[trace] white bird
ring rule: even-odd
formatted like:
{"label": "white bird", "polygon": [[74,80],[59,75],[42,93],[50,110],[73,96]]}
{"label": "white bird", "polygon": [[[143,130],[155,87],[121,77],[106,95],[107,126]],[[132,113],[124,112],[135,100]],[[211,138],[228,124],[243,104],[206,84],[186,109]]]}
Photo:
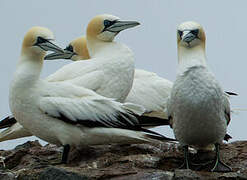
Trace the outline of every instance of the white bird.
{"label": "white bird", "polygon": [[193,145],[199,147],[205,147],[211,144],[215,144],[216,150],[216,157],[214,166],[212,171],[231,171],[231,168],[222,162],[219,155],[219,147],[226,133],[227,126],[230,121],[230,105],[227,97],[213,74],[208,68],[206,63],[205,44],[205,33],[201,25],[195,22],[185,22],[178,26],[177,33],[178,59],[178,68],[176,80],[173,86],[170,98],[168,102],[168,115],[172,122],[173,130],[176,138],[184,148],[184,163],[182,168],[190,168],[191,163],[188,158],[188,146]]}
{"label": "white bird", "polygon": [[103,96],[113,98],[122,103],[127,96],[132,86],[134,73],[134,59],[132,51],[125,45],[117,42],[113,42],[114,38],[120,31],[139,25],[139,23],[135,21],[122,21],[117,17],[110,15],[105,14],[94,17],[89,23],[87,29],[87,46],[91,59],[83,61],[77,61],[73,63],[66,65],[45,79],[51,82],[66,81],[88,88]]}
{"label": "white bird", "polygon": [[[167,99],[170,94],[172,87],[173,83],[166,79],[159,76],[155,73],[139,69],[135,69],[134,79],[132,87],[127,97],[123,102],[130,102],[136,104],[142,105],[146,110],[141,121],[141,125],[149,127],[163,125],[169,125],[168,118],[166,113],[167,103]],[[50,54],[46,56],[46,59],[52,60],[53,59],[70,59],[74,61],[90,59],[89,53],[87,48],[86,37],[82,36],[71,41],[67,47],[65,48],[63,53],[59,52],[55,52]],[[31,136],[33,135],[26,130],[17,122],[13,116],[10,116],[0,121],[0,129],[8,127],[8,128],[0,133],[0,142],[3,141],[25,137]],[[224,139],[227,141],[232,137],[229,135],[227,133]],[[237,95],[230,92],[226,92],[232,95]]]}
{"label": "white bird", "polygon": [[45,28],[39,27],[35,27],[30,29],[24,37],[21,55],[13,80],[11,83],[9,97],[10,108],[14,116],[23,127],[36,136],[50,143],[64,146],[62,162],[66,164],[70,146],[97,145],[101,144],[122,143],[135,143],[152,142],[153,139],[164,139],[163,135],[141,128],[138,120],[138,115],[141,115],[144,111],[142,107],[130,103],[122,104],[109,98],[101,96],[89,89],[77,86],[67,82],[49,82],[40,79],[40,75],[43,65],[43,60],[47,50],[51,50],[62,51],[58,47],[52,44],[49,40],[54,38],[52,32]]}
{"label": "white bird", "polygon": [[[118,101],[123,102],[130,90],[133,82],[134,70],[134,60],[132,51],[125,45],[117,42],[113,42],[115,36],[123,30],[139,25],[139,23],[135,21],[122,21],[117,17],[105,14],[103,15],[99,15],[93,18],[89,23],[87,29],[87,46],[92,47],[88,49],[93,61],[83,61],[72,63],[63,67],[56,72],[45,79],[46,81],[53,82],[65,81],[88,88],[103,96],[113,98]],[[9,132],[14,133],[16,129],[17,136],[25,137],[28,135],[26,130],[22,131],[19,125],[13,128],[9,131],[5,131],[0,134],[1,140],[7,140],[6,135],[11,139],[16,135],[9,136]]]}
{"label": "white bird", "polygon": [[[159,125],[157,122],[159,120],[161,125],[168,125],[167,116],[165,113],[164,109],[166,109],[167,97],[169,96],[172,86],[172,82],[164,78],[159,77],[156,73],[150,72],[143,70],[139,69],[135,69],[133,85],[129,93],[124,102],[130,102],[136,104],[142,105],[146,109],[145,116],[153,117],[153,119],[148,121],[151,123],[154,118],[157,118],[154,124]],[[46,56],[46,59],[70,59],[74,61],[91,59],[87,49],[87,43],[85,37],[79,37],[69,43],[69,45],[64,49],[64,53],[57,53],[59,52],[52,53]],[[75,81],[72,82],[75,83]]]}
{"label": "white bird", "polygon": [[[166,112],[168,95],[169,97],[173,84],[173,82],[159,76],[155,73],[147,71],[140,69],[135,69],[134,79],[132,87],[129,93],[124,102],[130,102],[136,104],[142,105],[147,111],[143,114],[151,118],[146,122],[152,125],[168,125],[167,118],[168,118]],[[53,59],[69,59],[74,61],[85,60],[90,59],[90,56],[88,52],[86,39],[83,35],[82,37],[77,38],[70,42],[68,46],[64,49],[64,53],[56,52],[50,54],[46,56],[46,59],[52,60]],[[228,98],[230,95],[237,95],[236,93],[226,92],[225,94]],[[227,133],[225,140],[227,141],[230,137]]]}

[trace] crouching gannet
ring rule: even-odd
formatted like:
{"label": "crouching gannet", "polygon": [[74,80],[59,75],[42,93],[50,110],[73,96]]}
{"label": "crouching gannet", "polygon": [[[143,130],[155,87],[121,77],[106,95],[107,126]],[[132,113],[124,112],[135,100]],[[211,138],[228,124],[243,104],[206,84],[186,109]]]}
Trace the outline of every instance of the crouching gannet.
{"label": "crouching gannet", "polygon": [[211,171],[231,171],[231,168],[225,164],[220,159],[220,154],[219,147],[226,133],[227,126],[230,121],[230,105],[227,97],[223,91],[215,77],[208,68],[206,63],[205,46],[205,33],[202,27],[197,22],[185,22],[178,26],[177,33],[178,59],[178,67],[177,76],[172,89],[170,98],[168,101],[168,115],[172,122],[173,130],[176,138],[184,148],[184,163],[182,168],[190,168],[191,163],[188,156],[188,146],[193,145],[199,147],[205,147],[211,144],[215,144],[216,150],[215,164]]}
{"label": "crouching gannet", "polygon": [[142,107],[130,103],[122,104],[109,98],[104,97],[89,89],[77,86],[67,82],[50,82],[40,79],[40,75],[43,65],[44,56],[47,50],[63,51],[49,41],[54,38],[51,31],[45,28],[39,27],[35,27],[30,29],[24,37],[20,59],[10,87],[9,98],[10,108],[14,116],[22,126],[34,135],[50,143],[64,146],[62,160],[63,164],[67,162],[70,146],[93,145],[117,143],[136,143],[151,142],[155,139],[169,139],[157,133],[142,128],[139,123],[138,118],[144,111]]}
{"label": "crouching gannet", "polygon": [[[145,124],[150,126],[154,125],[158,126],[159,125],[168,125],[169,123],[167,119],[168,118],[164,111],[166,108],[166,102],[171,90],[172,86],[172,82],[166,79],[160,77],[155,73],[139,69],[135,69],[134,79],[132,87],[129,93],[124,102],[130,102],[136,104],[142,105],[146,110],[144,116],[150,117],[149,120],[145,120]],[[69,43],[69,45],[64,49],[64,53],[55,52],[48,55],[45,58],[49,60],[54,59],[70,59],[74,61],[85,60],[90,59],[90,56],[88,52],[86,38],[84,37],[79,37]],[[72,80],[74,84],[79,80]],[[154,119],[150,120],[151,116]],[[91,59],[94,60],[94,58]],[[144,124],[144,118],[143,121]]]}

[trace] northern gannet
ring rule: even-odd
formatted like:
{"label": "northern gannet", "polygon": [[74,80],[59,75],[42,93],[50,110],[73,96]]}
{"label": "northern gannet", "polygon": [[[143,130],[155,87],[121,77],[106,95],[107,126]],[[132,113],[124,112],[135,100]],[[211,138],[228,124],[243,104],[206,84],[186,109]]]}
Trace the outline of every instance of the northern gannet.
{"label": "northern gannet", "polygon": [[106,97],[100,95],[89,89],[77,86],[64,81],[60,82],[50,82],[40,79],[40,75],[43,65],[43,61],[47,50],[63,51],[49,41],[54,38],[51,31],[45,28],[39,27],[35,27],[30,29],[24,37],[20,59],[18,63],[17,68],[10,86],[9,98],[10,108],[14,116],[22,126],[34,135],[50,143],[64,146],[62,160],[63,164],[67,162],[68,154],[71,146],[95,145],[117,143],[136,143],[151,142],[155,139],[166,139],[165,137],[157,133],[142,128],[139,123],[138,118],[144,111],[143,107],[129,103],[123,104]]}
{"label": "northern gannet", "polygon": [[[129,93],[124,102],[130,102],[136,104],[142,105],[146,109],[145,116],[156,118],[161,118],[158,120],[152,123],[159,125],[158,121],[160,121],[160,125],[168,125],[167,116],[165,113],[167,98],[169,96],[172,86],[172,82],[164,78],[160,77],[155,73],[139,69],[135,69],[133,85]],[[70,59],[74,61],[91,59],[90,58],[87,48],[86,37],[82,36],[70,42],[68,46],[64,49],[64,53],[55,52],[50,54],[45,57],[49,60],[54,59]],[[149,119],[150,127],[152,122]],[[72,81],[75,83],[75,80]]]}
{"label": "northern gannet", "polygon": [[[117,17],[105,14],[94,17],[89,23],[87,29],[87,41],[90,46],[82,56],[83,57],[90,53],[93,61],[76,62],[65,66],[45,79],[46,80],[51,82],[60,81],[69,81],[77,85],[88,88],[104,96],[116,99],[118,101],[123,102],[129,92],[133,82],[134,70],[134,60],[132,51],[126,46],[117,42],[113,42],[115,36],[120,32],[126,29],[139,25],[139,23],[135,21],[122,21]],[[26,130],[21,128],[21,125],[16,125],[0,133],[0,141],[9,140],[18,137],[22,137],[29,136]],[[85,49],[82,46],[77,46],[76,47],[76,41],[70,44],[75,45],[75,50]],[[91,46],[91,52],[89,51]]]}
{"label": "northern gannet", "polygon": [[[167,99],[171,91],[173,83],[165,78],[160,77],[155,73],[139,69],[135,69],[134,79],[132,87],[127,97],[123,102],[130,102],[136,104],[142,105],[146,110],[143,116],[151,117],[153,118],[142,119],[142,125],[149,126],[168,125],[167,118],[168,118],[166,113]],[[64,52],[55,52],[50,54],[46,56],[46,59],[70,59],[74,61],[90,59],[89,53],[87,48],[86,37],[82,36],[71,41],[64,50]],[[10,116],[1,121],[0,122],[0,129],[8,127],[8,128],[0,133],[0,142],[3,141],[20,138],[23,137],[32,136],[32,134],[22,127],[14,118],[15,117]],[[224,140],[228,141],[232,137],[227,133]],[[229,92],[225,92],[231,95],[236,95],[235,93]]]}
{"label": "northern gannet", "polygon": [[67,81],[80,86],[93,90],[97,93],[106,97],[113,98],[122,103],[127,96],[132,86],[134,74],[134,57],[132,51],[125,45],[118,42],[113,41],[116,35],[120,32],[126,29],[139,25],[139,23],[135,21],[121,21],[118,17],[110,15],[105,14],[94,17],[89,23],[87,27],[86,37],[87,39],[87,46],[91,60],[77,61],[64,66],[56,72],[46,78],[49,82]]}
{"label": "northern gannet", "polygon": [[183,147],[184,149],[184,162],[182,168],[190,168],[191,163],[188,156],[188,146],[193,145],[199,147],[205,147],[209,145],[214,144],[216,148],[216,153],[215,164],[211,171],[231,171],[231,168],[225,164],[220,159],[219,147],[226,133],[227,126],[230,121],[230,105],[227,97],[215,77],[208,68],[206,63],[205,42],[206,37],[202,26],[195,22],[185,22],[178,26],[177,33],[178,59],[178,67],[176,79],[174,83],[168,103],[168,115],[171,120],[174,133],[176,138]]}
{"label": "northern gannet", "polygon": [[83,37],[79,37],[71,41],[68,46],[64,49],[64,53],[58,53],[56,52],[46,55],[46,59],[48,60],[59,59],[69,59],[75,61],[83,60],[87,60],[90,59],[90,58],[87,46],[87,41],[85,36],[81,36]]}
{"label": "northern gannet", "polygon": [[[167,99],[170,94],[173,84],[173,82],[159,76],[155,73],[147,71],[140,69],[135,69],[134,79],[132,87],[129,93],[124,102],[130,102],[136,104],[142,105],[146,109],[145,116],[154,117],[160,118],[160,125],[167,125],[165,120],[168,118],[166,113],[167,103]],[[75,61],[86,60],[90,59],[89,53],[87,48],[86,37],[82,36],[82,37],[77,38],[70,42],[64,50],[64,53],[56,52],[50,54],[45,57],[49,60],[56,59],[69,59]],[[226,96],[229,97],[229,95],[238,95],[235,93],[226,91]],[[225,138],[226,141],[232,137],[227,134]],[[158,125],[157,120],[154,124]]]}

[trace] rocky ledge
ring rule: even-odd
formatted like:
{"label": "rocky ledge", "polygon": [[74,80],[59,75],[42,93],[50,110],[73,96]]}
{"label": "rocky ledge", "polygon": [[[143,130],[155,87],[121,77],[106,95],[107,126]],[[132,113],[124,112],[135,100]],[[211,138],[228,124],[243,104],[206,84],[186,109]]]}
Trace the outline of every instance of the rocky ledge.
{"label": "rocky ledge", "polygon": [[[153,179],[157,180],[162,179],[247,179],[247,141],[238,141],[222,145],[221,150],[222,159],[233,168],[233,172],[227,173],[213,173],[208,171],[212,168],[212,164],[204,165],[200,169],[190,170],[181,170],[177,168],[183,163],[183,153],[177,143],[146,144],[132,145],[119,145],[99,146],[84,148],[79,151],[74,149],[70,154],[70,162],[66,165],[55,165],[60,159],[62,149],[52,145],[41,146],[38,141],[33,141],[17,146],[15,149],[6,151],[0,150],[0,167],[1,165],[0,176],[0,180],[13,180],[11,179],[30,180],[36,179],[43,180],[68,180],[101,179],[123,180],[126,179],[142,179],[146,180]],[[202,162],[207,162],[213,159],[216,153],[212,152],[203,152],[195,153],[195,150],[191,149],[190,157],[195,163]]]}

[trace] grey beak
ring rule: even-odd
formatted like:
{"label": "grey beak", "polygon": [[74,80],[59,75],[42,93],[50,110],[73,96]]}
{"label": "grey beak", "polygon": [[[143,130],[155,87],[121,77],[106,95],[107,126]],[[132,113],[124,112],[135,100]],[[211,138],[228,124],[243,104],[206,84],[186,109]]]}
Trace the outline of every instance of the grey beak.
{"label": "grey beak", "polygon": [[64,51],[63,53],[59,52],[57,52],[46,55],[44,59],[46,60],[50,60],[63,59],[71,59],[74,55],[78,55],[75,53],[70,51],[64,50]]}
{"label": "grey beak", "polygon": [[136,21],[116,21],[113,25],[105,29],[108,31],[113,32],[119,32],[126,29],[134,27],[138,25],[140,25],[140,23]]}
{"label": "grey beak", "polygon": [[196,35],[192,34],[194,33],[189,32],[188,33],[182,36],[182,41],[187,42],[185,43],[189,43],[196,38]]}
{"label": "grey beak", "polygon": [[49,41],[47,41],[43,43],[40,43],[36,46],[38,46],[42,49],[46,51],[50,51],[62,53],[64,52],[64,50],[58,46]]}

